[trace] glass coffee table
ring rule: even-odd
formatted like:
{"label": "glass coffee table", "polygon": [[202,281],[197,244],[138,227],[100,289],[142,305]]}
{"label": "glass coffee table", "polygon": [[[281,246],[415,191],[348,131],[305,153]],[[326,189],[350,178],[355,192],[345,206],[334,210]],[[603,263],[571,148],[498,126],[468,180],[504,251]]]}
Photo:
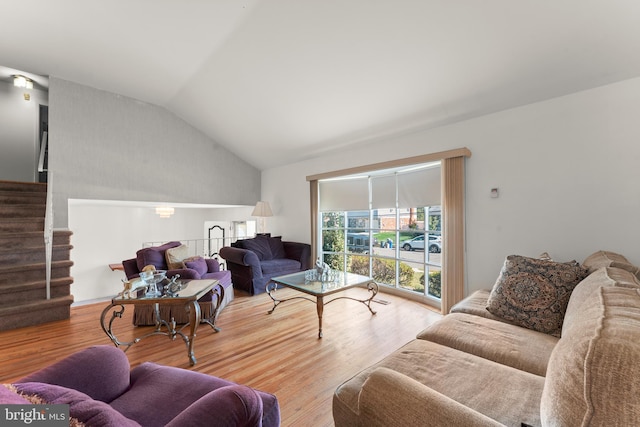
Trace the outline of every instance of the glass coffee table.
{"label": "glass coffee table", "polygon": [[[110,305],[103,310],[100,321],[102,329],[116,346],[126,346],[125,352],[134,344],[149,336],[158,335],[166,335],[173,341],[177,335],[181,336],[186,345],[189,359],[192,366],[196,364],[196,359],[194,355],[194,342],[198,326],[201,322],[209,324],[216,333],[219,329],[215,323],[220,305],[223,298],[224,290],[217,280],[204,279],[206,280],[186,280],[181,282],[182,288],[176,294],[171,296],[163,290],[159,297],[149,297],[142,293],[128,298],[121,294],[112,299]],[[155,315],[155,330],[136,338],[129,342],[122,342],[118,340],[112,329],[113,322],[117,318],[122,318],[126,305],[153,305]],[[174,319],[161,319],[159,305],[184,305],[189,315],[189,322],[178,327]],[[216,308],[211,318],[206,319],[202,318],[200,306],[197,300],[209,292],[213,291],[213,301],[216,301]],[[116,305],[120,308],[112,311],[110,320],[106,324],[106,316]],[[188,327],[188,334],[182,331]]]}
{"label": "glass coffee table", "polygon": [[[316,303],[319,325],[318,338],[322,338],[322,323],[323,309],[325,305],[338,299],[349,299],[360,302],[366,305],[371,313],[375,316],[376,312],[371,307],[371,302],[379,290],[378,286],[372,278],[352,273],[344,272],[337,272],[335,279],[330,281],[312,280],[307,280],[304,271],[302,272],[285,275],[272,278],[266,287],[266,292],[273,301],[273,308],[267,312],[271,315],[278,305],[283,302],[295,299],[304,299]],[[341,296],[325,301],[325,297],[358,286],[367,288],[370,293],[370,297],[362,300],[345,296]],[[315,300],[302,295],[280,300],[274,297],[279,285],[293,289],[302,293],[315,297]]]}

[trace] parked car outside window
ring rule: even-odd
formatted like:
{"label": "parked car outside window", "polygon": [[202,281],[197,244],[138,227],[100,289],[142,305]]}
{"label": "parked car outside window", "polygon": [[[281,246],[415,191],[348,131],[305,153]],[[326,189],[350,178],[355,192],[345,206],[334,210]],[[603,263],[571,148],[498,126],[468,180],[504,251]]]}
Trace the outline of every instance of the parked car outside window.
{"label": "parked car outside window", "polygon": [[[424,235],[420,235],[411,239],[404,241],[401,247],[405,250],[409,251],[420,250],[425,250]],[[441,236],[429,236],[429,243],[428,248],[430,253],[441,253]]]}

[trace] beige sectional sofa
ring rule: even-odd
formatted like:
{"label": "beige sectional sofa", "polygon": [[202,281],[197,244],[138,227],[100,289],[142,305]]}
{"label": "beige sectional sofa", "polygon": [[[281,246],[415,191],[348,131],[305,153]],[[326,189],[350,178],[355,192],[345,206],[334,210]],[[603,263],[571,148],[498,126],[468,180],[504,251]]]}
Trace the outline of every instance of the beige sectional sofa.
{"label": "beige sectional sofa", "polygon": [[[416,338],[378,363],[364,370],[338,387],[333,397],[333,413],[336,426],[527,426],[640,426],[640,282],[636,276],[639,270],[619,254],[601,251],[587,258],[582,265],[575,264],[572,269],[584,268],[586,278],[578,277],[563,301],[552,308],[563,313],[560,330],[543,332],[519,325],[531,321],[516,313],[516,318],[504,319],[504,310],[495,315],[487,310],[490,301],[495,298],[509,259],[492,290],[477,291],[452,308],[451,313],[418,334]],[[514,281],[508,286],[526,288],[526,297],[548,302],[541,295],[548,286],[547,279],[533,280],[519,272],[520,282]],[[545,260],[555,267],[562,264]],[[540,327],[553,329],[553,324]],[[543,261],[538,267],[547,268]]]}

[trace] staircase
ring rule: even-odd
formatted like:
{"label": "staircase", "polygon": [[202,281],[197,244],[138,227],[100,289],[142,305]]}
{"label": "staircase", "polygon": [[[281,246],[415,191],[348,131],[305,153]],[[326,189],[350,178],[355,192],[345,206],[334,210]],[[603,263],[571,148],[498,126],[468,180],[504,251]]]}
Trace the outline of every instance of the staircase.
{"label": "staircase", "polygon": [[73,296],[69,293],[73,279],[70,275],[70,269],[73,263],[70,259],[71,244],[70,239],[72,232],[68,230],[54,230],[53,241],[50,294],[50,300],[46,297],[46,265],[44,235],[47,184],[0,181],[0,331],[35,325],[69,318]]}

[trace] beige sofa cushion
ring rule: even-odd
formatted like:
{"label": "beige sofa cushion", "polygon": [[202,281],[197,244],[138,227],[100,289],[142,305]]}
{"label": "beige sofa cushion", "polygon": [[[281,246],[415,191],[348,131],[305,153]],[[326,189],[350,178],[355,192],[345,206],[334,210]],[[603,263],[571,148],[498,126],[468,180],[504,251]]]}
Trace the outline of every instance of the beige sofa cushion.
{"label": "beige sofa cushion", "polygon": [[576,317],[580,317],[579,314],[582,305],[592,293],[601,287],[617,287],[640,288],[640,280],[630,271],[617,268],[607,267],[603,267],[596,270],[576,286],[570,298],[565,315],[563,326],[563,332],[574,323]]}
{"label": "beige sofa cushion", "polygon": [[[535,426],[540,425],[540,413],[539,406],[544,378],[522,371],[464,352],[428,341],[415,339],[378,363],[366,369],[338,387],[334,395],[333,409],[336,426],[349,426],[358,425],[358,402],[360,390],[370,374],[378,367],[385,367],[407,376],[453,400],[503,424],[520,426],[521,422]],[[389,398],[385,390],[379,390]]]}
{"label": "beige sofa cushion", "polygon": [[541,419],[544,426],[640,426],[640,342],[637,338],[640,327],[640,289],[612,287],[600,287],[588,296],[551,355],[541,402]]}
{"label": "beige sofa cushion", "polygon": [[587,270],[575,261],[561,263],[516,255],[510,255],[506,259],[487,302],[487,310],[493,314],[520,326],[542,332],[559,336],[565,312],[571,293],[577,284],[587,276]]}
{"label": "beige sofa cushion", "polygon": [[591,273],[602,267],[611,267],[620,268],[628,271],[640,278],[640,268],[639,268],[628,261],[627,258],[622,255],[608,251],[597,251],[586,258],[583,262],[583,264],[589,271]]}
{"label": "beige sofa cushion", "polygon": [[509,366],[541,376],[545,375],[549,357],[559,339],[550,335],[498,321],[464,313],[451,313],[439,321],[431,325],[417,335],[417,339],[424,339],[494,361]]}
{"label": "beige sofa cushion", "polygon": [[[417,426],[440,427],[465,426],[482,427],[504,427],[504,425],[481,414],[451,399],[396,371],[380,367],[373,371],[363,385],[359,398],[359,414],[358,425],[365,427],[408,427]],[[336,427],[343,427],[340,423]],[[352,423],[347,427],[353,427]]]}
{"label": "beige sofa cushion", "polygon": [[511,324],[511,323],[502,318],[501,318],[490,313],[486,308],[491,289],[481,289],[474,292],[450,308],[450,313],[463,313],[470,314]]}

